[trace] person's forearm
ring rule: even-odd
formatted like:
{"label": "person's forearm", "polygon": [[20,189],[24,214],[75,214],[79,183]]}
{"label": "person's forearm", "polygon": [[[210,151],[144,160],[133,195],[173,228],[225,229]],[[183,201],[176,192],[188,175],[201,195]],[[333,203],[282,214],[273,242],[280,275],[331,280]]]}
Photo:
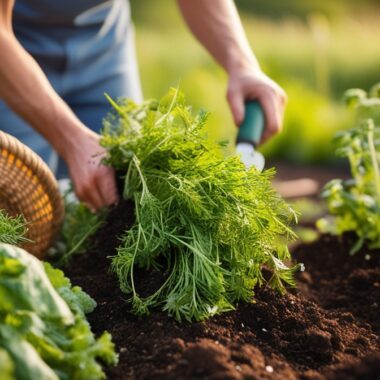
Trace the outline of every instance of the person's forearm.
{"label": "person's forearm", "polygon": [[98,145],[100,136],[83,125],[63,100],[59,97],[50,84],[35,60],[21,46],[14,35],[12,28],[12,15],[14,0],[0,0],[0,99],[4,100],[16,113],[22,117],[36,130],[44,136],[67,163],[76,194],[80,200],[84,202],[93,210],[116,203],[118,196],[114,172],[112,168],[100,164],[105,150]]}
{"label": "person's forearm", "polygon": [[255,67],[259,70],[259,65],[249,45],[233,0],[177,0],[184,18],[192,32],[227,72]]}
{"label": "person's forearm", "polygon": [[[0,98],[6,102],[15,112],[26,120],[33,128],[39,132],[49,141],[63,158],[68,147],[76,144],[77,135],[81,132],[86,133],[86,129],[76,117],[66,104],[56,93],[49,83],[47,79],[38,65],[34,60],[22,47],[15,38],[11,29],[3,23],[0,32],[0,51],[2,52],[0,62]],[[61,149],[65,146],[65,152]]]}
{"label": "person's forearm", "polygon": [[250,47],[233,0],[177,0],[183,15],[189,27],[193,33],[226,71],[228,75],[228,84],[226,96],[233,115],[235,124],[239,127],[244,120],[245,110],[245,103],[249,100],[258,100],[263,109],[265,118],[265,128],[261,143],[281,130],[285,103],[286,103],[286,95],[281,87],[262,72],[256,59]]}

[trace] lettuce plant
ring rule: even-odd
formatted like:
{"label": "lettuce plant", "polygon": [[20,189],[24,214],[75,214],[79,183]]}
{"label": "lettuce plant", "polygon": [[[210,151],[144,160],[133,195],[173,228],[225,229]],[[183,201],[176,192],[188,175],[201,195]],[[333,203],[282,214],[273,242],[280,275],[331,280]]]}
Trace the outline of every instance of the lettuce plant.
{"label": "lettuce plant", "polygon": [[0,243],[0,371],[2,379],[31,380],[67,380],[71,379],[84,380],[106,378],[98,361],[107,364],[114,364],[118,360],[109,333],[104,333],[96,340],[84,315],[95,307],[95,302],[78,287],[72,287],[70,282],[61,271],[54,269],[48,264],[44,264],[22,249],[6,244]]}
{"label": "lettuce plant", "polygon": [[351,249],[350,253],[353,254],[361,248],[365,241],[370,248],[380,248],[380,172],[379,167],[380,153],[380,85],[375,85],[368,94],[362,90],[347,90],[345,97],[348,105],[356,109],[357,113],[357,126],[349,131],[340,132],[335,139],[337,146],[337,154],[348,159],[351,170],[352,178],[347,180],[335,179],[329,182],[322,191],[322,196],[326,199],[329,211],[333,218],[319,220],[317,225],[324,232],[328,232],[339,235],[349,231],[354,231],[358,238],[357,242]]}
{"label": "lettuce plant", "polygon": [[[238,300],[251,301],[254,287],[268,282],[273,288],[283,291],[285,284],[294,285],[293,272],[298,267],[288,268],[283,261],[290,258],[285,242],[295,236],[289,227],[295,218],[294,211],[273,191],[270,181],[275,171],[269,170],[259,173],[254,167],[247,171],[239,157],[223,157],[223,145],[208,140],[206,132],[207,114],[204,110],[195,115],[179,91],[171,90],[160,102],[151,101],[138,105],[129,100],[110,101],[115,111],[105,120],[101,143],[108,153],[105,163],[112,166],[121,174],[125,181],[123,197],[133,201],[135,206],[135,224],[121,236],[121,244],[112,260],[112,268],[119,278],[121,289],[130,296],[134,313],[146,315],[151,307],[159,306],[177,319],[200,320],[216,313],[232,309]],[[162,271],[163,277],[162,285],[143,298],[135,287],[136,267],[153,268]],[[266,280],[263,274],[263,266],[271,270],[272,276]]]}

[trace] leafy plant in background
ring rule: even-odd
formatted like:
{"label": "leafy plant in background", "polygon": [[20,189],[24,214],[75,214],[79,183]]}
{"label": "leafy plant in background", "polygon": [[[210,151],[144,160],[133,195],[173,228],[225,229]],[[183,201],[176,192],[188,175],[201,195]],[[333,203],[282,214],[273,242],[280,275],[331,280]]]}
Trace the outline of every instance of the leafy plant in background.
{"label": "leafy plant in background", "polygon": [[357,110],[358,119],[356,128],[347,131],[341,132],[336,136],[335,141],[338,147],[337,154],[348,159],[351,169],[352,179],[347,180],[335,179],[328,183],[323,190],[322,196],[326,199],[329,211],[334,217],[332,221],[322,219],[318,221],[318,226],[322,231],[337,234],[342,234],[348,231],[354,231],[358,237],[357,243],[352,248],[349,253],[353,254],[361,248],[365,241],[370,248],[380,248],[380,150],[380,127],[379,123],[380,107],[380,83],[372,88],[368,94],[362,90],[350,90],[346,92],[345,97],[347,104]]}
{"label": "leafy plant in background", "polygon": [[82,253],[89,248],[90,237],[94,235],[103,224],[107,214],[106,209],[97,213],[92,212],[85,204],[78,201],[71,188],[64,194],[65,212],[65,216],[60,238],[54,246],[49,251],[49,256],[54,262],[56,266],[62,267],[68,264],[74,255]]}
{"label": "leafy plant in background", "polygon": [[[124,198],[133,200],[135,207],[135,223],[122,237],[122,242],[112,262],[112,269],[117,273],[122,290],[131,296],[134,313],[147,314],[150,307],[159,306],[177,319],[200,320],[216,313],[232,309],[235,302],[239,300],[250,301],[254,293],[253,288],[266,282],[262,270],[264,266],[271,268],[272,274],[268,284],[283,293],[285,284],[294,285],[293,273],[298,267],[288,268],[283,262],[290,257],[286,244],[294,235],[289,226],[295,219],[294,211],[273,191],[270,181],[275,171],[270,170],[260,173],[254,168],[247,171],[239,157],[223,158],[222,145],[209,140],[205,132],[207,113],[203,112],[193,115],[191,108],[186,104],[183,94],[172,89],[160,102],[151,101],[138,105],[129,100],[110,101],[116,111],[105,120],[101,143],[108,151],[106,163],[125,175]],[[153,268],[162,271],[164,279],[161,287],[145,297],[140,296],[135,285],[136,267]]]}

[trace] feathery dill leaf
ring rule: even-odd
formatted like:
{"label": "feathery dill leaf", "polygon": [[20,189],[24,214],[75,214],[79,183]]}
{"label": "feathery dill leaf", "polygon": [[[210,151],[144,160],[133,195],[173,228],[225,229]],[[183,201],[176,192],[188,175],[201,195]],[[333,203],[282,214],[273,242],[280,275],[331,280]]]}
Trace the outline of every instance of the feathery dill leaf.
{"label": "feathery dill leaf", "polygon": [[[115,109],[105,120],[100,144],[107,149],[106,163],[125,175],[124,198],[133,200],[135,207],[135,222],[131,229],[124,233],[121,244],[112,260],[112,268],[119,278],[121,289],[129,295],[135,314],[147,314],[150,308],[159,306],[178,320],[201,320],[214,314],[232,309],[238,300],[251,301],[254,287],[266,283],[262,271],[264,265],[274,273],[268,283],[283,293],[285,284],[294,285],[292,274],[297,267],[289,268],[283,262],[290,257],[285,243],[295,236],[289,226],[295,221],[294,212],[274,190],[270,184],[275,170],[267,170],[261,173],[254,168],[247,170],[239,157],[224,157],[222,148],[224,143],[219,144],[209,140],[206,133],[207,113],[202,111],[195,115],[180,91],[173,89],[160,102],[149,101],[139,105],[124,99],[111,103]],[[165,281],[159,289],[144,298],[139,295],[135,285],[135,267],[158,268],[166,274]],[[158,264],[163,256],[167,264],[164,268]]]}
{"label": "feathery dill leaf", "polygon": [[27,224],[23,216],[21,215],[14,217],[9,216],[4,210],[0,210],[0,243],[5,243],[13,245],[17,245],[24,242],[29,240],[25,236],[27,232]]}

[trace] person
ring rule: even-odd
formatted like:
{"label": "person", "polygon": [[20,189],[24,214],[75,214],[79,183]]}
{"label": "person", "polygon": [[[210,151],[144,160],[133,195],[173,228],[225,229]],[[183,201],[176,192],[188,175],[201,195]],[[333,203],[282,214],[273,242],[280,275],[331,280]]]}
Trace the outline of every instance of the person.
{"label": "person", "polygon": [[[0,128],[13,135],[36,151],[52,167],[57,166],[55,151],[67,165],[77,197],[95,210],[117,202],[118,198],[114,174],[111,168],[100,164],[104,151],[99,145],[98,131],[109,106],[103,94],[107,92],[113,99],[123,95],[140,102],[142,97],[135,55],[133,32],[128,1],[123,0],[0,0],[0,100]],[[235,122],[238,126],[244,118],[244,101],[251,99],[259,100],[263,108],[266,124],[262,142],[281,129],[286,96],[281,87],[263,73],[256,58],[249,45],[233,0],[177,0],[181,12],[190,30],[228,74],[227,98]]]}

